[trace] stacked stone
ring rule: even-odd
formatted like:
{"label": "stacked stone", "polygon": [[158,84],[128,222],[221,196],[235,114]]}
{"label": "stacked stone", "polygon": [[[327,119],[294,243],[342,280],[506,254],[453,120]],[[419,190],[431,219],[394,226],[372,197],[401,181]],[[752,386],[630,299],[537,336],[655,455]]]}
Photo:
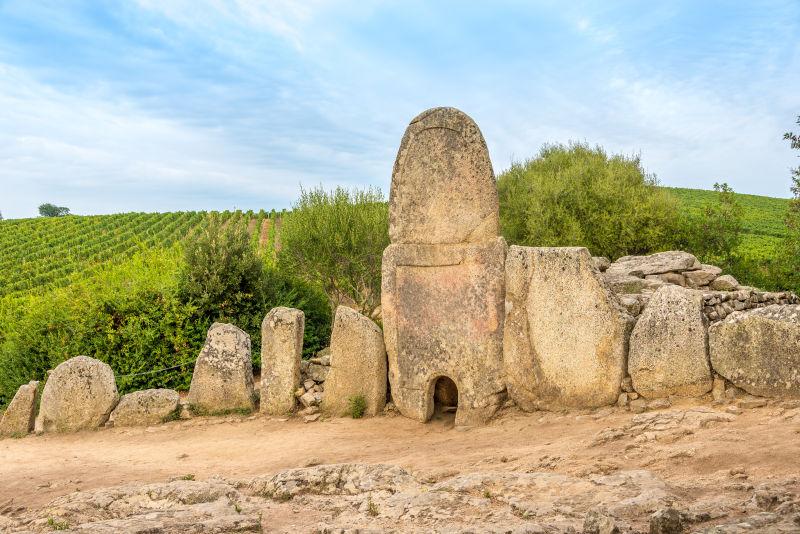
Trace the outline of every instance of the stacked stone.
{"label": "stacked stone", "polygon": [[767,292],[739,284],[733,276],[723,274],[719,267],[701,263],[690,253],[679,251],[669,251],[646,256],[625,256],[612,263],[604,257],[593,257],[593,264],[602,273],[608,287],[618,295],[621,303],[630,315],[639,316],[656,290],[666,285],[675,285],[690,289],[703,291],[703,313],[711,323],[720,321],[735,311],[742,311],[777,304],[800,304],[798,296],[791,292]]}
{"label": "stacked stone", "polygon": [[306,360],[302,360],[300,364],[301,378],[301,385],[295,393],[295,395],[307,414],[317,412],[319,406],[324,398],[324,384],[330,370],[330,348],[325,348],[317,353],[316,356]]}

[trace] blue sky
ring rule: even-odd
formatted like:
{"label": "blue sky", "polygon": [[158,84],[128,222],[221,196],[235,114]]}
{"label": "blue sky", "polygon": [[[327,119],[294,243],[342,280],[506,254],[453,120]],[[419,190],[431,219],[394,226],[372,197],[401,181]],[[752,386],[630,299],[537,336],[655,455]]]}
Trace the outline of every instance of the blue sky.
{"label": "blue sky", "polygon": [[457,106],[472,116],[483,130],[498,174],[513,161],[534,156],[543,143],[576,140],[603,145],[608,151],[641,155],[644,166],[666,185],[706,188],[723,179],[740,192],[788,197],[789,168],[800,163],[782,137],[800,113],[800,3],[796,0],[753,2],[672,1],[668,2],[431,2],[223,1],[207,0],[70,1],[0,0],[0,210],[6,218],[32,216],[42,201],[68,206],[76,213],[290,207],[301,186],[378,186],[388,193],[392,165],[405,125],[419,112],[432,106]]}

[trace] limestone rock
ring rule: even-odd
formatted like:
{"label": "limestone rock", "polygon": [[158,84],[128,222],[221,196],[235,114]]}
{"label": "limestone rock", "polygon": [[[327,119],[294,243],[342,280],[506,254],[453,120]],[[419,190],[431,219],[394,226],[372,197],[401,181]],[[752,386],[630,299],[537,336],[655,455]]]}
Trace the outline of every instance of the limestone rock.
{"label": "limestone rock", "polygon": [[617,403],[624,370],[631,317],[624,313],[592,265],[588,250],[584,248],[538,248],[511,246],[506,261],[507,294],[504,345],[504,362],[509,395],[524,411],[565,407],[595,407]]}
{"label": "limestone rock", "polygon": [[385,405],[387,392],[387,359],[382,332],[374,322],[351,308],[340,306],[336,310],[331,339],[331,366],[325,385],[325,396],[322,409],[333,415],[344,415],[347,411],[350,397],[361,395],[366,399],[366,415],[376,415],[382,411]]}
{"label": "limestone rock", "polygon": [[179,395],[176,391],[168,389],[147,389],[149,390],[138,391],[124,395],[117,406],[111,414],[109,421],[114,426],[148,426],[164,422],[164,420],[176,414],[179,407]]}
{"label": "limestone rock", "polygon": [[255,408],[255,399],[251,355],[251,344],[249,335],[234,325],[222,323],[214,323],[208,331],[205,343],[196,361],[187,401],[194,411],[201,414],[214,414],[241,410],[250,411]]}
{"label": "limestone rock", "polygon": [[44,431],[71,432],[80,430],[97,428],[105,423],[119,399],[114,374],[110,366],[96,359],[85,356],[77,356],[59,364],[50,374],[43,390],[40,405],[40,410],[36,425],[37,430]]}
{"label": "limestone rock", "polygon": [[278,307],[271,310],[265,317],[262,323],[262,383],[261,412],[272,415],[284,415],[293,411],[295,404],[295,393],[300,383],[300,362],[302,354],[305,316],[301,310],[284,307]]}
{"label": "limestone rock", "polygon": [[19,436],[27,434],[34,430],[37,397],[39,381],[32,381],[27,384],[20,386],[7,408],[0,419],[0,437],[5,436]]}
{"label": "limestone rock", "polygon": [[441,244],[475,243],[497,238],[499,226],[499,206],[493,171],[484,139],[478,127],[470,117],[455,108],[435,108],[423,112],[411,121],[402,140],[393,170],[389,204],[390,237],[392,243]]}
{"label": "limestone rock", "polygon": [[711,390],[712,377],[707,354],[706,318],[703,314],[703,298],[702,293],[672,285],[668,285],[657,290],[640,316],[631,336],[628,369],[636,391],[647,398],[664,397],[671,395],[688,396],[699,396]]}
{"label": "limestone rock", "polygon": [[626,256],[618,259],[608,267],[607,272],[613,274],[624,274],[643,277],[643,276],[673,272],[680,272],[700,269],[701,265],[695,256],[687,252],[679,251],[669,251],[654,254],[647,256]]}
{"label": "limestone rock", "polygon": [[722,275],[715,279],[709,284],[711,289],[717,291],[732,291],[736,290],[739,286],[738,282],[733,276],[729,275]]}
{"label": "limestone rock", "polygon": [[711,327],[709,333],[711,363],[716,372],[750,394],[771,397],[800,397],[800,305],[771,305],[763,308],[736,312]]}

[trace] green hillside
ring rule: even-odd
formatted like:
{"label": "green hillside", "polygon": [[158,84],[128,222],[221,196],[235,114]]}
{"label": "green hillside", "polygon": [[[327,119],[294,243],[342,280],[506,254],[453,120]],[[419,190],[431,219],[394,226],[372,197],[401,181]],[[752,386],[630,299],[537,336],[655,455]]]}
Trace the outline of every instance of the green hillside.
{"label": "green hillside", "polygon": [[[744,234],[740,250],[742,256],[753,259],[764,259],[772,257],[776,248],[786,233],[786,228],[784,220],[789,204],[789,199],[778,198],[737,193],[736,197],[743,209],[743,218]],[[700,211],[703,205],[716,201],[717,192],[705,190],[681,188],[668,188],[680,201],[685,208],[690,211]]]}
{"label": "green hillside", "polygon": [[[153,249],[166,249],[191,234],[207,217],[206,212],[174,212],[170,213],[127,213],[111,215],[87,216],[74,215],[52,218],[46,217],[0,221],[0,298],[28,294],[37,294],[56,287],[63,287],[77,280],[84,279],[93,272],[131,258],[135,253]],[[278,220],[275,214],[234,211],[220,213],[221,219],[227,224],[246,224],[255,245],[262,251],[274,251],[275,235],[273,221]]]}

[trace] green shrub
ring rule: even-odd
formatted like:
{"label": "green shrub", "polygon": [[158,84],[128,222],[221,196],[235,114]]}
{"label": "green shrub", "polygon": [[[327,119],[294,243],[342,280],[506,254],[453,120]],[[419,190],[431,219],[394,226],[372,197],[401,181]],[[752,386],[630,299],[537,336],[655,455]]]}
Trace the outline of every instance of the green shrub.
{"label": "green shrub", "polygon": [[649,253],[669,248],[679,225],[677,202],[668,191],[658,187],[655,177],[644,172],[638,157],[608,156],[602,148],[578,143],[545,145],[537,157],[522,163],[516,163],[497,178],[502,233],[509,243],[532,246],[585,246],[594,254],[616,258],[623,255]]}
{"label": "green shrub", "polygon": [[362,395],[356,395],[348,398],[348,413],[353,419],[357,419],[362,418],[366,410],[367,405],[365,397]]}
{"label": "green shrub", "polygon": [[294,273],[313,284],[321,286],[329,297],[334,308],[341,303],[355,303],[363,312],[370,314],[380,303],[381,258],[384,250],[389,243],[388,230],[388,208],[379,189],[355,190],[349,191],[342,188],[329,192],[316,188],[302,193],[292,212],[286,215],[281,230],[282,247],[278,257],[278,263],[281,268]]}

